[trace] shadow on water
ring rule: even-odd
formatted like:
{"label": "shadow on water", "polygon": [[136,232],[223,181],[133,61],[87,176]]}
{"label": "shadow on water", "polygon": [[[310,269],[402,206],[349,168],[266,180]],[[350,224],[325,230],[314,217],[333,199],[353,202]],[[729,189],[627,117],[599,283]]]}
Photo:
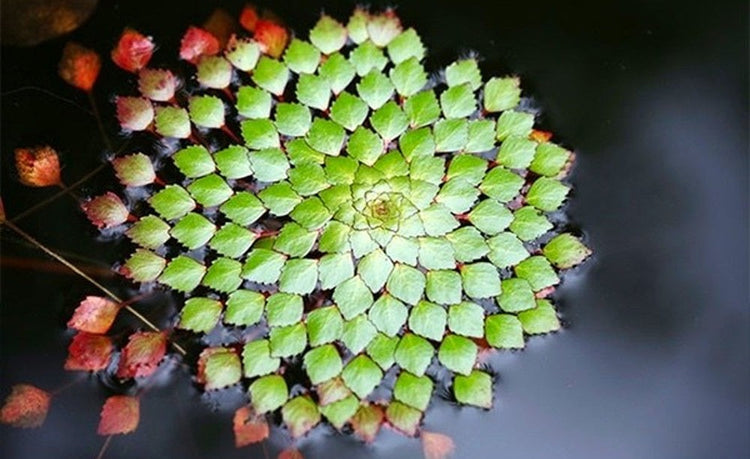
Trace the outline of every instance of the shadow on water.
{"label": "shadow on water", "polygon": [[[567,328],[553,336],[531,339],[525,351],[496,355],[490,364],[498,373],[495,406],[489,413],[436,400],[427,412],[425,429],[451,434],[456,443],[458,457],[555,457],[664,458],[739,457],[750,448],[749,358],[747,157],[747,4],[691,6],[683,2],[594,3],[570,5],[553,2],[480,5],[438,1],[425,8],[424,2],[402,2],[398,13],[419,31],[430,52],[427,66],[438,67],[473,49],[481,56],[484,75],[518,72],[543,111],[542,124],[579,153],[574,174],[575,197],[568,209],[573,224],[581,228],[597,255],[583,269],[569,274],[556,294]],[[79,177],[99,164],[104,154],[84,97],[69,91],[54,73],[63,40],[53,40],[32,50],[3,48],[2,97],[2,193],[9,216],[48,196],[46,191],[22,189],[7,164],[14,146],[46,142],[61,147],[67,176]],[[0,319],[0,379],[3,391],[15,382],[33,382],[52,390],[75,378],[62,370],[69,338],[63,324],[79,298],[93,291],[73,276],[3,268]],[[114,439],[106,457],[264,457],[260,446],[234,450],[230,409],[243,394],[201,395],[182,367],[167,364],[142,405],[141,425],[134,435]],[[108,394],[104,383],[88,376],[55,399],[44,429],[27,431],[0,427],[1,457],[93,457],[103,441],[94,434],[102,402]],[[152,34],[165,50],[175,49],[186,24],[202,22],[211,6],[133,1],[103,6],[73,38],[96,47],[105,56],[121,27],[129,25]],[[105,269],[121,258],[126,245],[98,237],[66,197],[25,220],[23,225],[50,246],[83,256]],[[385,431],[374,445],[364,447],[353,439],[318,428],[302,445],[306,457],[420,457],[419,443]],[[299,1],[271,6],[293,28],[304,31],[314,23],[321,9],[344,19],[355,3],[338,1],[312,5]],[[38,253],[3,236],[2,257],[36,257]],[[149,301],[149,317],[165,317],[172,306],[162,297]],[[84,110],[33,90],[18,90],[31,85],[68,97]],[[105,119],[114,119],[106,99],[117,87],[99,94]],[[93,191],[112,178],[107,171],[88,184]],[[275,431],[270,442],[280,448],[288,441]],[[111,68],[100,81],[122,81]],[[124,284],[113,278],[106,281],[122,290]],[[241,2],[227,2],[235,11]]]}

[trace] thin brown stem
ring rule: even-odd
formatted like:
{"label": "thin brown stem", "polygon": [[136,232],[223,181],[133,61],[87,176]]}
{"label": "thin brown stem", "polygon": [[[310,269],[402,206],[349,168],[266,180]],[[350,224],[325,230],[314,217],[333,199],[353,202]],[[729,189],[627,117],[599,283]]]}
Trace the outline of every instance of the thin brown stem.
{"label": "thin brown stem", "polygon": [[113,435],[109,435],[104,442],[96,458],[97,459],[102,459],[112,439]]}
{"label": "thin brown stem", "polygon": [[52,391],[51,390],[51,395],[55,396],[73,386],[81,381],[86,377],[82,375]]}

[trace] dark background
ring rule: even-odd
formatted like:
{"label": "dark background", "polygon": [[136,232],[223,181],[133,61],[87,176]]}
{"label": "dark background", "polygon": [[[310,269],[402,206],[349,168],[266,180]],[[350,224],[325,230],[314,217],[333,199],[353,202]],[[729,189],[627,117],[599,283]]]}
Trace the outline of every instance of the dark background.
{"label": "dark background", "polygon": [[[748,2],[634,1],[630,2],[482,1],[395,2],[405,24],[417,28],[429,50],[428,65],[435,70],[472,50],[480,54],[485,77],[512,72],[522,75],[524,89],[543,109],[542,125],[578,153],[570,215],[596,253],[583,269],[567,276],[556,294],[567,328],[559,334],[530,340],[525,351],[497,356],[492,363],[499,374],[495,407],[489,413],[437,402],[428,410],[425,429],[451,434],[456,443],[456,457],[746,458],[750,447],[750,312],[748,305]],[[84,96],[65,86],[56,76],[57,60],[66,37],[29,49],[2,48],[2,195],[9,218],[53,192],[20,187],[12,167],[12,148],[45,142],[59,148],[65,164],[64,176],[70,183],[101,163],[102,146]],[[4,229],[0,334],[0,396],[5,397],[13,383],[28,382],[53,391],[76,377],[62,370],[69,338],[63,323],[82,296],[96,292],[74,276],[8,267],[8,259],[42,257]],[[225,401],[199,394],[182,370],[166,368],[143,400],[140,427],[134,435],[114,438],[105,457],[263,457],[259,446],[234,451],[230,412]],[[0,426],[1,458],[95,457],[104,439],[94,434],[107,389],[94,378],[85,379],[56,396],[44,428],[24,432]],[[187,24],[203,22],[215,5],[153,1],[103,2],[89,22],[71,36],[106,55],[123,27],[128,25],[152,35],[163,49],[154,59],[169,61]],[[99,236],[76,210],[75,203],[66,196],[19,224],[51,247],[87,258],[77,262],[107,268],[120,258],[126,244]],[[372,447],[319,429],[300,446],[307,457],[419,457],[419,442],[385,432]],[[276,2],[271,8],[295,30],[309,30],[322,9],[345,21],[355,2]],[[110,178],[104,173],[81,190],[81,195],[98,192]],[[105,88],[98,94],[105,118],[112,119]],[[272,454],[286,444],[284,438],[274,433],[270,447]],[[18,90],[32,85],[71,100],[67,103],[36,90]],[[123,77],[108,65],[100,81]],[[125,283],[113,277],[105,282],[127,294]],[[236,13],[241,2],[227,2],[229,12]]]}

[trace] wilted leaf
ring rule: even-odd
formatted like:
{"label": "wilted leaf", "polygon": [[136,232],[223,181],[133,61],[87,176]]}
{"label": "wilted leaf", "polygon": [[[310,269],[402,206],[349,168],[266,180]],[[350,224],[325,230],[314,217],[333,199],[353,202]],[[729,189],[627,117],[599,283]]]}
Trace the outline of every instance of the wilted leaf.
{"label": "wilted leaf", "polygon": [[138,426],[140,414],[140,403],[138,398],[130,396],[118,395],[108,397],[101,411],[101,418],[98,426],[97,433],[102,436],[121,434],[127,434],[133,432]]}
{"label": "wilted leaf", "polygon": [[233,418],[233,428],[235,439],[235,446],[238,448],[242,447],[265,440],[269,435],[269,426],[265,419],[255,414],[250,406],[243,406],[236,411]]}
{"label": "wilted leaf", "polygon": [[44,187],[48,186],[61,185],[59,158],[56,151],[52,147],[46,146],[38,146],[40,147],[20,148],[16,148],[14,152],[16,166],[21,183],[28,186],[37,187]]}
{"label": "wilted leaf", "polygon": [[48,411],[51,398],[49,393],[34,386],[26,384],[13,385],[11,393],[6,399],[0,411],[0,422],[16,427],[27,428],[33,428],[41,426],[44,422]]}

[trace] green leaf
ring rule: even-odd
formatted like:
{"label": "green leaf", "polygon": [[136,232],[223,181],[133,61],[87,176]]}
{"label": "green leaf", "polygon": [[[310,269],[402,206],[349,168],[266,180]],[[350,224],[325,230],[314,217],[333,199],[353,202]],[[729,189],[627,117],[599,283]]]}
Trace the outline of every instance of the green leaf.
{"label": "green leaf", "polygon": [[218,322],[222,309],[222,305],[219,301],[207,298],[194,297],[187,300],[182,309],[179,322],[177,326],[182,329],[189,330],[198,333],[208,333],[215,327]]}
{"label": "green leaf", "polygon": [[422,411],[426,410],[433,392],[434,385],[432,381],[429,377],[425,376],[418,377],[406,371],[402,371],[396,380],[393,390],[393,395],[395,399],[405,404]]}
{"label": "green leaf", "polygon": [[543,253],[548,260],[558,268],[563,269],[570,268],[579,264],[589,256],[592,252],[574,236],[568,233],[564,233],[554,237],[543,249]]}
{"label": "green leaf", "polygon": [[148,200],[149,204],[160,216],[166,220],[171,220],[182,217],[194,209],[196,204],[185,189],[178,185],[167,185],[161,190],[152,195]]}
{"label": "green leaf", "polygon": [[321,416],[316,403],[308,396],[298,396],[286,403],[282,409],[282,417],[284,422],[287,426],[293,438],[301,437],[320,422]]}
{"label": "green leaf", "polygon": [[409,172],[409,166],[406,162],[401,154],[396,150],[391,150],[391,151],[380,157],[377,162],[373,166],[374,168],[383,173],[386,178],[391,178],[399,176],[406,176]]}
{"label": "green leaf", "polygon": [[364,77],[372,72],[379,72],[387,65],[388,60],[383,53],[384,52],[368,40],[361,44],[350,52],[349,61],[353,64],[357,74]]}
{"label": "green leaf", "polygon": [[325,171],[328,182],[335,185],[342,184],[353,184],[358,166],[358,162],[353,159],[348,157],[332,157],[328,156],[325,160]]}
{"label": "green leaf", "polygon": [[408,324],[410,330],[419,335],[434,341],[440,341],[443,337],[445,329],[447,317],[446,310],[442,307],[437,305],[423,300],[411,309]]}
{"label": "green leaf", "polygon": [[397,347],[394,355],[396,363],[402,368],[417,376],[423,376],[432,359],[434,352],[434,348],[428,341],[421,337],[407,332],[400,341]]}
{"label": "green leaf", "polygon": [[491,79],[485,84],[484,91],[484,109],[488,112],[498,112],[508,110],[516,107],[520,101],[520,80],[516,77],[496,78]]}
{"label": "green leaf", "polygon": [[251,86],[241,86],[237,91],[236,95],[237,99],[236,106],[238,114],[247,118],[258,119],[268,118],[270,114],[272,99],[271,95],[262,89]]}
{"label": "green leaf", "polygon": [[205,390],[212,390],[219,389],[233,385],[239,382],[242,375],[241,363],[239,357],[233,350],[225,348],[206,348],[201,355],[203,367],[203,376],[205,379]]}
{"label": "green leaf", "polygon": [[384,152],[384,147],[383,140],[376,134],[364,127],[359,126],[349,138],[347,146],[347,151],[350,156],[371,167]]}
{"label": "green leaf", "polygon": [[440,96],[440,102],[444,116],[447,118],[464,118],[468,117],[477,110],[476,101],[472,89],[467,83],[463,85],[453,86],[442,92]]}
{"label": "green leaf", "polygon": [[300,74],[296,88],[296,95],[299,102],[313,108],[320,110],[326,110],[329,104],[331,92],[328,82],[323,78],[319,76],[307,74]]}
{"label": "green leaf", "polygon": [[335,428],[341,430],[344,426],[356,413],[360,406],[359,401],[356,396],[351,395],[341,400],[324,406],[320,406],[320,411]]}
{"label": "green leaf", "polygon": [[398,94],[404,97],[408,97],[414,95],[427,85],[427,74],[417,58],[412,57],[397,64],[389,73],[390,78]]}
{"label": "green leaf", "polygon": [[534,156],[537,143],[525,137],[511,135],[504,140],[499,148],[496,160],[500,164],[506,167],[516,169],[525,169],[529,167]]}
{"label": "green leaf", "polygon": [[321,290],[327,290],[331,289],[348,279],[353,277],[354,273],[354,266],[350,253],[341,253],[324,255],[320,260],[320,272]]}
{"label": "green leaf", "polygon": [[489,315],[486,319],[485,328],[486,341],[493,347],[508,349],[520,349],[524,347],[524,342],[523,331],[521,323],[515,316],[508,314]]}
{"label": "green leaf", "polygon": [[344,399],[352,395],[351,391],[344,384],[340,377],[336,377],[318,385],[317,385],[316,389],[318,396],[318,401],[321,406],[326,406],[330,404]]}
{"label": "green leaf", "polygon": [[424,226],[424,229],[427,234],[431,236],[442,236],[452,231],[460,226],[459,223],[445,206],[440,204],[434,204],[418,213]]}
{"label": "green leaf", "polygon": [[563,169],[572,156],[571,152],[557,145],[550,143],[542,143],[537,146],[536,152],[533,160],[529,168],[531,171],[543,176],[557,176]]}
{"label": "green leaf", "polygon": [[529,257],[529,253],[525,248],[522,242],[512,233],[505,232],[497,235],[487,240],[490,251],[488,258],[494,265],[501,269],[516,265],[521,261]]}
{"label": "green leaf", "polygon": [[413,266],[415,266],[417,262],[417,258],[419,250],[419,244],[413,239],[409,239],[399,236],[395,236],[386,247],[386,254],[395,262],[404,263]]}
{"label": "green leaf", "polygon": [[233,223],[227,223],[214,235],[209,244],[211,248],[215,250],[220,254],[235,259],[241,257],[250,247],[257,238],[257,235],[241,226]]}
{"label": "green leaf", "polygon": [[249,378],[266,375],[274,372],[280,367],[280,359],[270,357],[270,348],[268,340],[263,339],[246,343],[244,347],[242,355],[243,359],[244,375]]}
{"label": "green leaf", "polygon": [[386,372],[395,362],[395,351],[399,341],[399,336],[389,337],[379,332],[372,340],[367,347],[367,354]]}
{"label": "green leaf", "polygon": [[349,235],[351,228],[344,224],[337,221],[330,221],[321,234],[319,241],[319,251],[326,253],[341,253],[349,250]]}
{"label": "green leaf", "polygon": [[219,97],[203,95],[204,96],[194,96],[189,99],[189,110],[190,118],[196,126],[207,128],[221,128],[224,124],[224,103]]}
{"label": "green leaf", "polygon": [[297,324],[284,327],[277,327],[271,328],[269,335],[270,341],[271,357],[289,357],[300,354],[303,352],[307,345],[307,338],[305,326],[302,322]]}
{"label": "green leaf", "polygon": [[489,409],[492,405],[492,377],[488,374],[478,370],[473,370],[468,376],[464,375],[456,375],[453,384],[454,395],[459,403],[476,406],[482,408]]}
{"label": "green leaf", "polygon": [[215,207],[227,201],[233,195],[233,190],[221,177],[216,174],[210,174],[194,181],[186,188],[196,201],[205,207]]}
{"label": "green leaf", "polygon": [[313,28],[309,32],[310,41],[324,54],[329,55],[339,50],[345,45],[347,38],[347,31],[344,26],[334,19],[327,15],[321,15],[321,17]]}
{"label": "green leaf", "polygon": [[359,98],[347,92],[342,92],[331,106],[330,114],[330,118],[348,130],[352,131],[362,124],[367,117],[369,112],[369,108],[366,103]]}
{"label": "green leaf", "polygon": [[331,218],[331,214],[319,198],[315,197],[310,197],[297,204],[290,214],[290,217],[295,221],[304,227],[309,230],[315,230],[320,228]]}
{"label": "green leaf", "polygon": [[499,233],[506,229],[513,220],[513,214],[504,206],[493,199],[486,199],[477,204],[468,215],[468,220],[478,229],[484,233],[491,236]]}
{"label": "green leaf", "polygon": [[464,302],[450,307],[448,314],[448,326],[451,331],[456,334],[474,338],[481,338],[483,334],[484,309],[480,306],[471,302]]}
{"label": "green leaf", "polygon": [[508,202],[515,198],[518,194],[524,182],[523,178],[501,166],[497,166],[489,171],[480,185],[480,189],[484,194],[501,202]]}
{"label": "green leaf", "polygon": [[304,361],[305,368],[312,384],[316,385],[329,380],[339,375],[342,371],[343,366],[341,358],[335,346],[331,344],[327,344],[312,349],[305,354]]}
{"label": "green leaf", "polygon": [[344,323],[344,327],[341,340],[344,344],[353,354],[357,354],[367,347],[367,346],[377,334],[377,330],[367,318],[362,314]]}
{"label": "green leaf", "polygon": [[370,290],[360,276],[355,276],[338,285],[335,289],[333,295],[333,300],[338,306],[345,319],[349,320],[367,310],[373,303],[373,296]]}
{"label": "green leaf", "polygon": [[137,282],[149,282],[155,280],[162,272],[166,264],[166,260],[150,251],[142,249],[137,249],[125,263],[122,269],[125,275],[129,278]]}
{"label": "green leaf", "polygon": [[509,227],[511,231],[524,241],[531,241],[541,236],[554,227],[543,214],[536,209],[530,206],[525,206],[515,211],[514,218]]}
{"label": "green leaf", "polygon": [[493,120],[483,119],[469,121],[468,134],[469,139],[464,150],[471,153],[479,153],[486,152],[493,149],[495,146],[495,123]]}
{"label": "green leaf", "polygon": [[224,323],[239,326],[248,326],[253,325],[260,321],[264,309],[265,299],[264,295],[255,291],[245,290],[237,290],[229,295],[226,305],[226,311],[224,315]]}
{"label": "green leaf", "polygon": [[287,173],[290,166],[285,154],[280,148],[270,148],[251,152],[249,156],[254,175],[257,180],[265,182],[277,182],[282,180],[287,177]]}
{"label": "green leaf", "polygon": [[376,249],[377,249],[378,245],[371,237],[368,231],[353,231],[350,235],[350,244],[355,258],[359,258]]}
{"label": "green leaf", "polygon": [[436,202],[442,204],[455,214],[460,214],[469,210],[477,199],[479,195],[479,191],[471,184],[459,178],[450,180],[444,183],[435,199]]}
{"label": "green leaf", "polygon": [[317,260],[295,258],[287,260],[282,270],[279,280],[279,287],[280,291],[305,295],[311,293],[315,288],[318,277],[318,273]]}
{"label": "green leaf", "polygon": [[426,278],[426,295],[429,300],[441,304],[454,304],[461,302],[462,292],[462,288],[461,277],[457,272],[449,270],[438,270],[436,271],[428,271]]}
{"label": "green leaf", "polygon": [[393,95],[394,87],[389,78],[388,78],[377,70],[373,70],[361,79],[356,86],[359,96],[374,110],[378,109],[390,99]]}
{"label": "green leaf", "polygon": [[347,386],[360,398],[362,399],[368,396],[381,381],[383,377],[383,373],[376,363],[368,357],[364,355],[359,355],[349,362],[342,371],[342,378]]}
{"label": "green leaf", "polygon": [[260,378],[252,383],[249,388],[250,395],[255,412],[261,414],[275,410],[283,405],[288,398],[288,391],[286,383],[282,377],[278,375],[268,375]]}
{"label": "green leaf", "polygon": [[446,239],[452,244],[456,260],[461,263],[467,263],[483,257],[488,254],[490,250],[484,238],[476,228],[469,226],[464,226],[446,235]]}
{"label": "green leaf", "polygon": [[570,189],[557,180],[545,177],[540,177],[531,186],[526,196],[526,202],[543,211],[550,212],[556,210],[561,206],[567,195]]}
{"label": "green leaf", "polygon": [[260,218],[266,211],[266,209],[255,195],[245,191],[238,192],[218,208],[228,219],[241,226],[249,226]]}
{"label": "green leaf", "polygon": [[444,238],[423,237],[418,239],[419,243],[419,263],[425,268],[429,270],[444,269],[451,269],[455,268],[456,262],[454,256],[453,248],[450,242]]}
{"label": "green leaf", "polygon": [[321,54],[319,50],[311,44],[295,38],[288,45],[284,54],[284,61],[291,71],[297,73],[314,73],[317,68],[321,58]]}
{"label": "green leaf", "polygon": [[519,313],[518,317],[525,333],[532,335],[535,334],[542,334],[552,332],[560,329],[560,323],[555,310],[551,303],[547,300],[537,300],[537,307],[533,309],[527,310]]}
{"label": "green leaf", "polygon": [[399,431],[409,436],[413,436],[416,435],[422,416],[422,412],[416,409],[402,403],[396,401],[389,404],[386,411],[386,416],[390,424]]}
{"label": "green leaf", "polygon": [[527,280],[535,292],[539,291],[545,288],[550,287],[559,283],[559,279],[547,259],[542,256],[533,256],[526,259],[515,266],[515,272],[518,277]]}
{"label": "green leaf", "polygon": [[312,118],[310,110],[305,105],[294,103],[280,103],[276,105],[275,114],[275,124],[279,133],[284,135],[298,137],[304,136],[308,131],[312,122]]}
{"label": "green leaf", "polygon": [[326,306],[314,310],[308,314],[306,321],[309,340],[311,346],[318,346],[338,340],[343,333],[343,320],[336,306]]}
{"label": "green leaf", "polygon": [[488,165],[486,160],[478,156],[467,154],[459,154],[452,158],[447,170],[446,176],[447,180],[460,179],[468,183],[475,186],[479,184],[484,176]]}
{"label": "green leaf", "polygon": [[387,282],[386,287],[387,291],[395,297],[409,304],[416,304],[422,297],[426,282],[424,274],[415,268],[401,264],[396,264]]}
{"label": "green leaf", "polygon": [[381,290],[385,284],[393,268],[393,264],[391,261],[381,249],[377,249],[359,260],[357,271],[359,275],[366,285],[374,292]]}
{"label": "green leaf", "polygon": [[[275,147],[279,147],[280,143],[279,137],[273,122],[268,119],[251,119],[240,122],[240,125],[243,138],[247,147],[254,149],[270,149]],[[255,169],[256,174],[259,171]]]}
{"label": "green leaf", "polygon": [[295,324],[302,319],[303,309],[303,300],[301,296],[295,294],[285,293],[276,293],[271,295],[267,299],[266,310],[268,325],[274,327],[278,327]]}
{"label": "green leaf", "polygon": [[292,188],[288,182],[279,182],[271,185],[262,190],[258,194],[263,203],[273,215],[280,216],[287,215],[302,199]]}
{"label": "green leaf", "polygon": [[168,286],[175,290],[182,292],[189,292],[196,288],[200,283],[206,271],[206,267],[193,259],[184,255],[180,255],[169,262],[169,263],[159,277],[159,282]]}
{"label": "green leaf", "polygon": [[237,145],[233,145],[214,153],[214,159],[220,172],[225,178],[232,179],[237,179],[244,178],[251,175],[252,173],[248,156],[248,152],[245,147]]}
{"label": "green leaf", "polygon": [[234,291],[241,285],[242,281],[240,276],[242,268],[241,262],[226,258],[218,258],[210,265],[205,276],[202,281],[204,285],[217,291],[226,293]]}
{"label": "green leaf", "polygon": [[318,74],[328,82],[333,93],[338,94],[346,88],[352,80],[356,74],[354,66],[340,53],[334,53],[319,67]]}
{"label": "green leaf", "polygon": [[487,298],[501,294],[501,284],[497,268],[490,263],[482,262],[471,264],[466,264],[461,267],[461,274],[464,290],[469,297],[476,298]]}
{"label": "green leaf", "polygon": [[344,129],[333,121],[317,118],[313,122],[306,138],[309,145],[316,150],[332,156],[337,156],[342,148],[345,137],[345,133]]}
{"label": "green leaf", "polygon": [[164,137],[179,138],[188,138],[191,134],[190,118],[187,110],[178,107],[166,106],[156,107],[154,121],[156,132]]}
{"label": "green leaf", "polygon": [[216,231],[216,226],[210,221],[201,215],[196,213],[189,213],[175,224],[170,233],[174,238],[189,250],[194,250],[204,245],[209,241]]}
{"label": "green leaf", "polygon": [[408,315],[408,311],[405,305],[387,293],[380,296],[377,301],[373,304],[368,313],[368,318],[379,331],[390,337],[396,336],[399,332],[405,323]]}
{"label": "green leaf", "polygon": [[456,373],[466,375],[470,374],[477,358],[478,350],[476,344],[469,339],[462,336],[448,334],[443,340],[438,351],[438,359],[446,368]]}
{"label": "green leaf", "polygon": [[396,37],[388,43],[387,48],[389,56],[394,64],[398,64],[412,58],[418,61],[424,57],[425,49],[422,43],[421,39],[413,28],[409,28]]}
{"label": "green leaf", "polygon": [[417,157],[411,160],[410,171],[410,177],[412,181],[423,181],[437,185],[441,184],[444,178],[445,164],[444,158],[429,156]]}
{"label": "green leaf", "polygon": [[400,135],[408,126],[408,120],[406,116],[396,103],[392,101],[388,101],[371,115],[370,120],[371,125],[375,130],[383,138],[386,143]]}
{"label": "green leaf", "polygon": [[445,73],[446,82],[450,87],[457,86],[464,84],[468,84],[472,90],[478,89],[482,83],[482,78],[476,59],[472,58],[468,58],[453,62],[446,68]]}
{"label": "green leaf", "polygon": [[433,123],[439,118],[441,111],[436,95],[433,90],[426,90],[417,93],[408,98],[404,104],[404,110],[408,117],[411,128],[417,128],[429,125]]}
{"label": "green leaf", "polygon": [[289,78],[289,70],[283,63],[265,56],[262,56],[259,60],[252,75],[252,80],[261,88],[278,96],[282,95],[287,82]]}
{"label": "green leaf", "polygon": [[248,255],[242,271],[242,277],[250,281],[267,284],[276,282],[280,276],[281,270],[286,260],[286,256],[268,249],[259,248],[251,250]]}
{"label": "green leaf", "polygon": [[242,71],[247,72],[251,71],[257,63],[261,53],[259,45],[256,42],[243,39],[230,41],[225,52],[225,57],[237,68]]}
{"label": "green leaf", "polygon": [[502,113],[498,119],[496,133],[497,139],[504,140],[510,136],[528,137],[531,133],[534,123],[534,115],[531,113],[520,112],[512,110],[507,110]]}
{"label": "green leaf", "polygon": [[229,61],[220,56],[204,55],[200,57],[197,65],[196,78],[201,85],[213,89],[222,89],[228,87],[232,78],[232,66]]}
{"label": "green leaf", "polygon": [[503,311],[510,312],[517,312],[535,307],[535,297],[530,285],[526,280],[517,278],[511,278],[502,280],[502,292],[496,301]]}
{"label": "green leaf", "polygon": [[451,152],[463,150],[469,139],[468,121],[464,119],[441,119],[434,124],[433,130],[435,138],[436,148],[436,152]]}
{"label": "green leaf", "polygon": [[147,215],[142,217],[126,231],[127,236],[135,243],[145,248],[156,249],[165,243],[170,238],[170,226],[164,221],[153,215]]}

